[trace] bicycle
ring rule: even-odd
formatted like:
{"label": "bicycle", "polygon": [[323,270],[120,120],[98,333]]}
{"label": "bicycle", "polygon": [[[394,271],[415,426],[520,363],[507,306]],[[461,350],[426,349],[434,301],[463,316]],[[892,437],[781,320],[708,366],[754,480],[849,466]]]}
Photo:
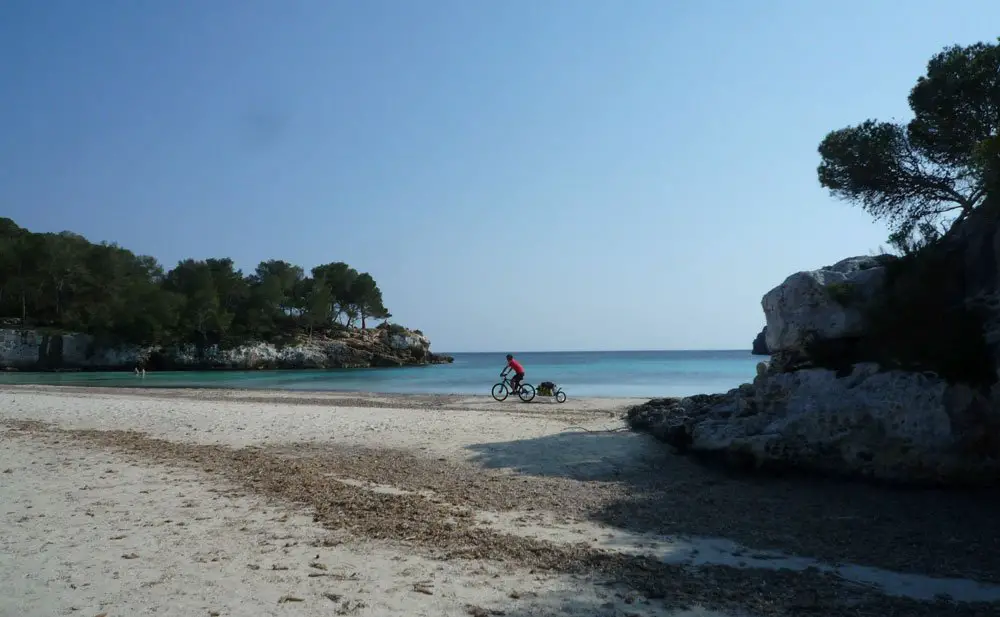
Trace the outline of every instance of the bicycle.
{"label": "bicycle", "polygon": [[531,401],[535,396],[535,389],[531,384],[524,382],[520,384],[516,391],[507,375],[501,372],[501,381],[493,386],[491,393],[493,398],[499,402],[506,400],[511,393],[517,394],[521,401],[526,403]]}

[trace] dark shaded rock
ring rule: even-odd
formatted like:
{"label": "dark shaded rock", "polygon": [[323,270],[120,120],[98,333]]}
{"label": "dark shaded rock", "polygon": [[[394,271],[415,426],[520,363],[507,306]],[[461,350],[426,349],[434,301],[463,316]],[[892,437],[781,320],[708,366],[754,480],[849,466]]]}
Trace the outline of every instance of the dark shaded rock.
{"label": "dark shaded rock", "polygon": [[752,346],[752,355],[769,355],[770,353],[766,342],[767,326],[765,325],[761,332],[757,336],[754,340]]}

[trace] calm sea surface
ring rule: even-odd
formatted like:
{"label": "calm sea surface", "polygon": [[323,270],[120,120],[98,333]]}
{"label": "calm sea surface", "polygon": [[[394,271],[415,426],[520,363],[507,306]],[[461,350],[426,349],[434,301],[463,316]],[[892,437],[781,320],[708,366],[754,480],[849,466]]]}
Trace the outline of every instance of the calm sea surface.
{"label": "calm sea surface", "polygon": [[[49,384],[116,387],[193,387],[273,389],[307,391],[353,391],[387,393],[427,393],[488,394],[505,362],[503,353],[458,353],[453,364],[424,367],[330,370],[172,372],[151,372],[142,380],[129,372],[109,373],[0,373],[0,384]],[[740,351],[554,352],[523,353],[517,356],[526,369],[527,381],[534,384],[548,380],[558,384],[571,396],[644,397],[675,396],[723,392],[752,380],[759,357]]]}

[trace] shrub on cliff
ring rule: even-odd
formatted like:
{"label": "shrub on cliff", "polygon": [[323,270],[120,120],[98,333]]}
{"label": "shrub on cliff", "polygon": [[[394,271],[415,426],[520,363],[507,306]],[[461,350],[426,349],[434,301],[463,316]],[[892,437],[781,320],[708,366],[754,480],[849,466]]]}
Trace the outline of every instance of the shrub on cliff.
{"label": "shrub on cliff", "polygon": [[885,366],[932,371],[949,381],[989,386],[995,379],[992,355],[983,335],[984,318],[978,309],[967,307],[962,254],[943,244],[935,243],[888,265],[885,289],[866,310],[871,332],[863,341],[863,355]]}

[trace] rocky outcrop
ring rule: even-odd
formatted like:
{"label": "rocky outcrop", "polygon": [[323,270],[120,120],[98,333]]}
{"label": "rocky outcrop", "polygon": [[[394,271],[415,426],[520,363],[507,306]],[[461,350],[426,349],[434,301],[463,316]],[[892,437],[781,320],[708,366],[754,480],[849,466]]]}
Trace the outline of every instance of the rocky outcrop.
{"label": "rocky outcrop", "polygon": [[130,345],[102,345],[89,335],[76,333],[63,334],[14,329],[0,330],[0,368],[11,370],[131,370],[138,365],[160,370],[343,368],[410,366],[452,362],[452,357],[435,354],[430,351],[430,341],[420,333],[395,326],[382,326],[368,330],[339,330],[328,334],[302,338],[294,343],[283,345],[261,342],[252,342],[232,347],[185,345],[153,348]]}
{"label": "rocky outcrop", "polygon": [[[647,431],[683,452],[715,459],[736,466],[757,469],[788,468],[909,484],[991,484],[1000,482],[1000,384],[989,375],[1000,376],[1000,213],[982,206],[943,239],[916,257],[895,263],[894,256],[852,257],[822,269],[794,273],[761,298],[766,321],[764,342],[771,359],[759,365],[755,380],[725,394],[654,400],[631,409],[627,417],[633,429]],[[944,358],[972,359],[966,364],[944,363]],[[990,353],[976,354],[980,342]]]}
{"label": "rocky outcrop", "polygon": [[766,319],[766,345],[771,352],[806,353],[805,347],[810,341],[818,339],[825,340],[849,338],[863,335],[865,328],[864,307],[882,288],[885,277],[884,263],[888,257],[851,257],[817,270],[798,272],[789,276],[786,280],[763,296],[762,306]]}
{"label": "rocky outcrop", "polygon": [[985,395],[965,385],[948,384],[936,376],[904,371],[882,371],[874,364],[858,364],[849,375],[840,376],[828,369],[809,369],[786,373],[765,373],[750,383],[720,395],[701,395],[683,399],[656,399],[628,410],[628,421],[634,429],[647,431],[681,451],[695,453],[738,467],[760,469],[792,469],[910,484],[983,484],[1000,480],[1000,413]]}
{"label": "rocky outcrop", "polygon": [[765,326],[762,330],[755,338],[752,344],[751,355],[769,355],[770,353],[766,342],[767,326]]}

